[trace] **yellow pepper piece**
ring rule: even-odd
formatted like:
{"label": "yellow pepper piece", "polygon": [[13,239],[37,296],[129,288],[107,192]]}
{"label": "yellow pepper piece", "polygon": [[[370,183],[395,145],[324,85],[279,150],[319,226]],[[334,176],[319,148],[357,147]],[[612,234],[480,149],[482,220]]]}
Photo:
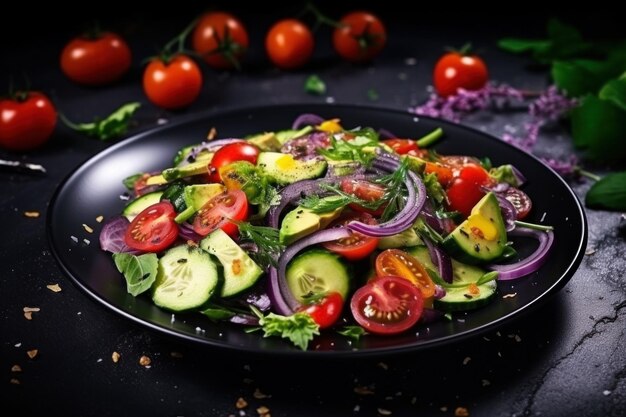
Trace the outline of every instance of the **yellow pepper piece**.
{"label": "yellow pepper piece", "polygon": [[318,126],[317,125],[317,129],[328,133],[337,133],[343,131],[343,129],[339,122],[340,122],[340,119],[331,119],[323,122]]}
{"label": "yellow pepper piece", "polygon": [[276,165],[279,169],[284,170],[290,170],[294,168],[296,164],[295,161],[291,155],[286,154],[276,160]]}

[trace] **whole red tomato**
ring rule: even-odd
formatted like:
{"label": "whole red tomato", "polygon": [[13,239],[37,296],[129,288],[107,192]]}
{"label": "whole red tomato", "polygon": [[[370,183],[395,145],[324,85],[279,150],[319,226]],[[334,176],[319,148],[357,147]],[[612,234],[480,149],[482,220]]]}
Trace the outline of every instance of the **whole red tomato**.
{"label": "whole red tomato", "polygon": [[386,30],[383,24],[379,18],[373,14],[363,11],[356,11],[348,14],[341,19],[340,26],[334,30],[333,37],[333,45],[338,54],[343,58],[352,62],[360,62],[369,61],[381,52],[386,42]]}
{"label": "whole red tomato", "polygon": [[434,86],[437,92],[440,96],[445,97],[456,94],[458,89],[462,88],[466,90],[477,90],[485,86],[488,80],[488,70],[484,61],[478,55],[468,55],[457,52],[449,52],[442,56],[437,62],[434,69],[433,78]]}
{"label": "whole red tomato", "polygon": [[301,67],[308,62],[313,52],[314,46],[314,38],[309,28],[300,21],[293,19],[287,19],[277,22],[269,31],[265,39],[266,50],[271,61],[278,67],[284,69],[293,69]]}
{"label": "whole red tomato", "polygon": [[72,39],[64,48],[61,55],[61,68],[65,75],[75,82],[87,85],[101,85],[113,82],[120,78],[129,70],[131,63],[131,51],[125,40],[117,34],[109,32],[103,32],[95,37],[83,36]]}
{"label": "whole red tomato", "polygon": [[0,146],[15,151],[24,151],[31,150],[45,143],[50,137],[55,127],[57,119],[57,113],[54,106],[47,96],[39,92],[17,93],[14,98],[0,99]]}
{"label": "whole red tomato", "polygon": [[194,50],[203,57],[209,66],[220,69],[227,69],[235,67],[239,68],[239,62],[243,55],[249,44],[248,34],[246,29],[242,22],[232,15],[224,12],[211,12],[203,15],[200,19],[194,30],[192,37],[192,45]]}
{"label": "whole red tomato", "polygon": [[176,109],[188,106],[198,97],[202,87],[202,74],[197,64],[189,57],[183,54],[178,54],[170,59],[155,58],[149,63],[144,72],[143,79],[143,88],[145,93],[152,103],[164,109]]}
{"label": "whole red tomato", "polygon": [[343,307],[344,301],[341,295],[337,292],[332,292],[325,295],[310,304],[302,306],[298,311],[300,312],[304,312],[310,316],[321,329],[327,328],[333,325],[340,317]]}

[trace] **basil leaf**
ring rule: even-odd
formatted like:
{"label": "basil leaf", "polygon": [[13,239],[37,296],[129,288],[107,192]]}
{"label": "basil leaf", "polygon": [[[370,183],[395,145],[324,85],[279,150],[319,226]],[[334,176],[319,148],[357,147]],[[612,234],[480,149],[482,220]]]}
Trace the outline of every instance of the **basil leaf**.
{"label": "basil leaf", "polygon": [[305,82],[304,89],[307,93],[315,95],[323,95],[326,91],[326,85],[324,81],[320,77],[316,75],[310,75]]}
{"label": "basil leaf", "polygon": [[582,104],[571,111],[572,133],[575,146],[579,148],[586,148],[588,157],[596,160],[615,161],[626,158],[626,126],[623,122],[626,116],[626,112],[609,101],[593,96],[588,96],[583,100]]}
{"label": "basil leaf", "polygon": [[144,175],[144,173],[138,173],[133,175],[132,175],[122,180],[123,185],[130,191],[134,191],[134,187],[138,180],[140,180]]}
{"label": "basil leaf", "polygon": [[587,207],[592,208],[605,209],[618,211],[622,211],[626,210],[626,171],[624,172],[610,174],[595,183],[586,194],[585,203]]}
{"label": "basil leaf", "polygon": [[365,329],[360,326],[344,326],[343,329],[337,331],[337,333],[357,341],[361,338],[360,337],[368,334],[369,333],[365,331]]}
{"label": "basil leaf", "polygon": [[603,86],[598,95],[600,99],[606,100],[611,102],[615,105],[626,111],[626,72],[619,79],[611,80]]}
{"label": "basil leaf", "polygon": [[218,306],[211,306],[201,311],[201,313],[213,321],[220,321],[227,320],[231,318],[237,314],[235,312],[226,308]]}
{"label": "basil leaf", "polygon": [[119,137],[123,135],[127,132],[132,117],[141,104],[137,102],[131,102],[123,105],[105,118],[101,119],[96,118],[92,123],[73,123],[63,116],[60,117],[66,125],[72,129],[85,134],[89,136],[97,138],[104,141],[113,138]]}
{"label": "basil leaf", "polygon": [[134,296],[136,296],[150,289],[156,278],[158,263],[157,255],[153,253],[142,254],[138,256],[126,253],[117,253],[113,255],[113,259],[117,268],[125,277],[127,285],[127,292]]}

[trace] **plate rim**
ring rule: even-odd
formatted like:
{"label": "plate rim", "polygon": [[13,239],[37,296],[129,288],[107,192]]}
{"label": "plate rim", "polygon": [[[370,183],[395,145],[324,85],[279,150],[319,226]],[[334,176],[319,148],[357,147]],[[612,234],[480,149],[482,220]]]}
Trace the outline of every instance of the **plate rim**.
{"label": "plate rim", "polygon": [[[434,117],[418,115],[405,110],[357,104],[334,104],[297,102],[206,110],[182,116],[173,122],[147,128],[132,135],[90,156],[69,172],[56,186],[46,211],[45,229],[47,243],[57,264],[62,271],[78,288],[107,309],[128,319],[140,328],[148,328],[173,339],[231,352],[237,352],[268,356],[293,357],[308,357],[357,358],[374,357],[392,353],[397,354],[413,353],[456,342],[473,338],[525,316],[543,305],[568,283],[581,263],[588,240],[588,222],[584,208],[578,196],[562,177],[540,159],[493,135],[468,125]],[[190,123],[223,115],[233,116],[239,113],[244,114],[262,110],[284,108],[294,109],[301,107],[305,113],[307,107],[312,107],[332,109],[361,110],[384,113],[429,120],[446,125],[452,125],[462,130],[466,130],[498,142],[536,161],[555,176],[575,203],[578,215],[581,220],[581,238],[575,255],[555,282],[541,294],[518,309],[480,326],[418,344],[408,344],[397,346],[376,347],[364,349],[335,351],[329,350],[267,350],[230,344],[216,340],[198,337],[156,324],[125,311],[90,289],[79,277],[75,277],[65,264],[53,243],[52,230],[53,226],[51,222],[58,197],[68,182],[97,159],[105,158],[119,149],[146,137],[164,130],[173,129]]]}

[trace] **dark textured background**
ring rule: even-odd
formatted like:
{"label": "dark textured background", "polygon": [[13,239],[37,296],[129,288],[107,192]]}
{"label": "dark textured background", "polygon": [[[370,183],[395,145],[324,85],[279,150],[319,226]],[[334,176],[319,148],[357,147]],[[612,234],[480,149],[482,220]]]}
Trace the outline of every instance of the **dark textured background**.
{"label": "dark textured background", "polygon": [[[63,178],[83,161],[110,145],[72,133],[60,125],[50,143],[26,156],[0,152],[0,157],[26,160],[46,165],[48,176],[36,177],[0,173],[2,238],[0,242],[0,356],[4,405],[15,407],[17,415],[116,416],[124,415],[221,416],[238,413],[234,403],[240,395],[248,400],[247,415],[256,415],[255,407],[266,404],[273,416],[334,415],[379,415],[378,408],[392,411],[394,415],[453,415],[456,406],[467,407],[472,416],[570,415],[621,416],[626,408],[626,285],[624,281],[626,220],[618,213],[589,210],[589,253],[568,285],[541,309],[494,333],[444,348],[418,354],[353,361],[279,361],[238,355],[187,345],[142,328],[96,304],[63,276],[50,254],[44,231],[45,218],[27,219],[22,213],[28,210],[46,211],[48,201]],[[34,88],[45,90],[64,114],[76,121],[87,121],[133,99],[143,101],[133,133],[154,127],[158,118],[172,119],[206,109],[224,109],[273,103],[312,103],[327,102],[365,104],[402,110],[426,100],[432,65],[444,46],[473,42],[489,64],[492,79],[533,90],[547,86],[546,72],[528,66],[528,60],[498,51],[494,41],[504,35],[542,36],[546,18],[559,12],[557,8],[536,13],[531,6],[518,13],[487,13],[468,6],[454,14],[444,8],[413,12],[373,2],[367,5],[386,20],[390,40],[382,55],[372,65],[356,66],[341,62],[328,47],[328,30],[320,30],[314,62],[301,71],[285,73],[270,67],[262,50],[264,32],[273,20],[296,13],[300,6],[283,7],[275,3],[231,7],[249,26],[252,42],[248,61],[242,73],[223,73],[204,68],[205,82],[200,99],[184,112],[164,112],[147,103],[140,88],[141,61],[186,25],[203,7],[128,10],[113,3],[88,5],[77,11],[60,3],[32,11],[25,4],[2,28],[0,85],[27,73]],[[57,58],[64,43],[94,17],[127,37],[134,54],[132,71],[119,83],[107,88],[81,88],[67,81],[60,72]],[[620,26],[611,12],[576,14],[570,11],[563,17],[594,37],[617,37]],[[523,113],[473,115],[466,123],[498,135],[523,123]],[[543,134],[538,148],[542,154],[559,156],[572,152],[566,131],[558,125]],[[316,72],[328,83],[328,94],[320,98],[304,94],[302,87],[305,77]],[[319,4],[336,17],[357,3],[338,5]],[[42,308],[31,321],[25,320],[21,310],[28,305]],[[571,184],[581,199],[590,184],[575,182]],[[143,353],[153,359],[149,370],[136,363]],[[369,386],[373,395],[355,394],[354,386]],[[64,291],[52,294],[45,285],[57,282]],[[25,351],[39,348],[39,357],[29,361]],[[118,365],[110,361],[113,350],[123,354]],[[256,388],[272,397],[257,400],[253,395]],[[380,97],[373,102],[366,92],[374,88]],[[604,174],[607,167],[588,165],[590,169]],[[18,363],[24,371],[16,374],[9,370]],[[10,378],[19,378],[20,385],[9,384]],[[66,8],[79,16],[58,13]],[[172,352],[182,353],[182,358],[171,357]]]}

